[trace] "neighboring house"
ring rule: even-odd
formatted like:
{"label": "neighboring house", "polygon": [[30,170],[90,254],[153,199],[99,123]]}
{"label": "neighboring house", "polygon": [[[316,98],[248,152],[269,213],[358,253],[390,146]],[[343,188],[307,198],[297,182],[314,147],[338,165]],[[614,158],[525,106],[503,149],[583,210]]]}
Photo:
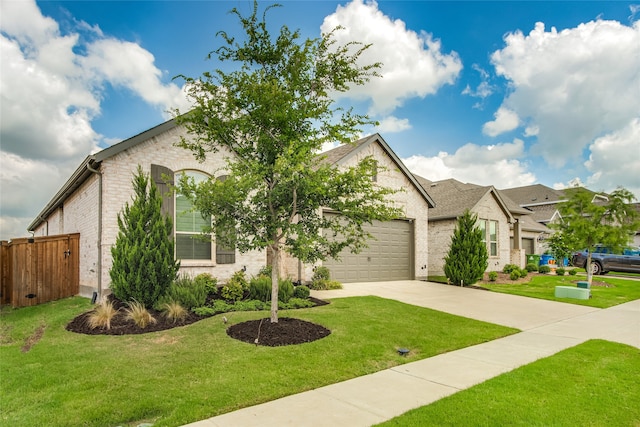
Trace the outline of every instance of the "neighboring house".
{"label": "neighboring house", "polygon": [[[354,166],[364,158],[370,155],[378,161],[379,169],[376,179],[377,184],[399,190],[389,197],[393,204],[404,211],[404,217],[389,222],[375,222],[365,228],[375,237],[367,242],[369,247],[356,255],[345,249],[337,260],[329,259],[321,264],[329,268],[332,278],[341,282],[359,282],[391,280],[426,279],[428,274],[428,243],[427,239],[429,210],[434,206],[433,200],[379,134],[374,134],[350,144],[343,145],[321,154],[322,160],[340,167]],[[313,266],[300,264],[297,260],[288,257],[285,266],[285,274],[291,277],[299,277],[303,280],[311,279]],[[336,215],[330,210],[325,210],[325,214]]]}
{"label": "neighboring house", "polygon": [[523,267],[526,262],[525,254],[536,253],[537,236],[547,228],[536,223],[529,218],[529,211],[520,207],[492,186],[481,186],[450,179],[439,181],[430,181],[421,177],[416,177],[437,205],[429,212],[429,274],[440,275],[444,273],[444,258],[448,252],[453,232],[457,225],[458,218],[467,210],[478,217],[479,225],[483,231],[488,254],[488,271],[501,270],[507,264],[516,264]]}
{"label": "neighboring house", "polygon": [[[572,193],[579,188],[569,188],[562,190],[556,190],[540,184],[513,188],[498,191],[521,207],[529,210],[531,214],[527,221],[529,221],[528,227],[533,231],[536,226],[531,221],[533,221],[544,227],[539,230],[539,235],[538,239],[541,243],[539,251],[533,252],[537,254],[545,251],[547,247],[544,243],[545,238],[554,232],[549,226],[551,224],[562,219],[558,209],[558,204],[571,197]],[[580,187],[581,190],[589,191],[592,195],[592,203],[607,203],[608,199],[606,194],[594,192],[584,188]],[[634,241],[640,241],[640,234],[637,234]],[[529,242],[524,242],[525,249]]]}
{"label": "neighboring house", "polygon": [[[96,291],[101,297],[110,284],[109,271],[112,265],[111,251],[118,233],[117,216],[127,202],[131,204],[133,195],[132,180],[139,164],[155,181],[163,195],[163,212],[173,218],[177,257],[181,262],[181,273],[191,275],[207,272],[223,281],[240,269],[246,270],[248,275],[255,275],[267,262],[266,252],[254,251],[242,254],[231,248],[192,238],[199,233],[206,221],[198,212],[187,212],[190,206],[186,198],[170,193],[164,179],[170,180],[177,174],[186,173],[197,180],[213,176],[219,178],[225,175],[225,157],[231,154],[222,149],[216,153],[210,153],[205,162],[198,162],[190,151],[176,146],[182,136],[187,137],[186,130],[171,120],[87,157],[28,227],[35,237],[80,232],[80,295],[89,296]],[[380,184],[409,189],[404,193],[398,193],[394,199],[398,206],[405,208],[406,218],[391,223],[405,224],[411,238],[403,242],[410,257],[408,278],[426,277],[427,243],[417,237],[427,232],[427,215],[430,199],[378,134],[360,141],[347,150],[340,148],[326,154],[331,157],[342,150],[343,155],[330,160],[340,165],[348,165],[365,155],[372,154],[390,170],[381,172],[378,178]],[[309,280],[312,273],[312,266],[297,267],[298,263],[288,262],[296,267],[284,269],[294,279]],[[339,269],[349,271],[356,266],[356,261],[346,255],[341,263],[327,263],[340,279]],[[368,280],[386,280],[379,268],[370,276]],[[375,234],[387,226],[377,223],[373,229]],[[374,259],[375,254],[371,253],[365,259]],[[372,244],[372,248],[381,246]]]}
{"label": "neighboring house", "polygon": [[560,215],[557,208],[557,204],[566,197],[563,191],[553,189],[549,187],[539,184],[532,185],[501,190],[499,191],[521,207],[527,209],[532,212],[532,217],[536,222],[547,225],[560,219]]}

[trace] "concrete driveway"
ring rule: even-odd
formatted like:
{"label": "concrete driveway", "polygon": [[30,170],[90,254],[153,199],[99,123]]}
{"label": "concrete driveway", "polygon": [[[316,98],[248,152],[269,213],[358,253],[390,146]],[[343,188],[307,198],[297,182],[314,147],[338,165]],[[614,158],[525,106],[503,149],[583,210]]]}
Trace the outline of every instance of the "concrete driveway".
{"label": "concrete driveway", "polygon": [[523,297],[480,290],[419,281],[395,281],[393,282],[377,282],[344,284],[342,290],[326,291],[312,291],[313,296],[323,299],[357,296],[374,295],[436,310],[524,330],[528,330],[555,322],[598,311],[601,309]]}

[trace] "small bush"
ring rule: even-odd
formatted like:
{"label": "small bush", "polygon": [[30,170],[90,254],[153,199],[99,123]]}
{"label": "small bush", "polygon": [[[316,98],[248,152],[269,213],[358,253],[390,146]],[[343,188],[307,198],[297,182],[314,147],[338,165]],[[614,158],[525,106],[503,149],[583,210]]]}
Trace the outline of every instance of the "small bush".
{"label": "small bush", "polygon": [[520,277],[523,278],[527,277],[529,272],[528,270],[521,268],[518,269],[518,270],[520,274]]}
{"label": "small bush", "polygon": [[178,303],[188,310],[205,304],[208,293],[206,286],[206,280],[196,280],[182,274],[179,278],[174,281],[165,294],[159,301],[156,307],[162,310],[165,305],[174,302]]}
{"label": "small bush", "polygon": [[525,268],[528,272],[537,272],[539,267],[534,263],[528,263]]}
{"label": "small bush", "polygon": [[328,268],[320,266],[314,267],[314,274],[312,278],[311,282],[308,287],[311,289],[316,290],[342,289],[342,285],[338,282],[330,279],[330,273]]}
{"label": "small bush", "polygon": [[503,268],[503,273],[508,274],[512,273],[514,270],[518,270],[519,268],[517,265],[513,264],[506,264]]}
{"label": "small bush", "polygon": [[291,309],[308,308],[313,306],[313,303],[307,299],[295,298],[295,297],[290,299],[287,303],[281,302],[279,302],[279,309]]}
{"label": "small bush", "polygon": [[205,306],[201,306],[203,307],[197,307],[191,310],[197,315],[202,316],[211,316],[217,313],[216,309],[213,307]]}
{"label": "small bush", "polygon": [[556,270],[556,274],[559,276],[564,276],[566,271],[564,268],[557,268]]}
{"label": "small bush", "polygon": [[220,295],[226,300],[231,301],[237,301],[241,300],[244,294],[244,291],[240,282],[235,281],[231,281],[223,286],[220,291]]}
{"label": "small bush", "polygon": [[264,276],[271,277],[272,273],[272,266],[270,265],[266,265],[261,268],[258,273],[258,276]]}
{"label": "small bush", "polygon": [[158,321],[153,317],[142,303],[135,301],[128,303],[129,308],[125,309],[125,312],[128,319],[133,320],[136,325],[142,329],[146,328],[150,324],[154,324]]}
{"label": "small bush", "polygon": [[233,309],[234,304],[230,304],[224,301],[220,300],[215,300],[213,303],[213,307],[215,311],[215,312],[220,313],[232,311]]}
{"label": "small bush", "polygon": [[233,311],[258,311],[267,309],[268,303],[258,300],[248,300],[246,301],[239,301],[235,303],[231,309]]}
{"label": "small bush", "polygon": [[111,321],[116,314],[118,310],[115,309],[111,301],[106,300],[96,307],[93,312],[89,315],[87,320],[88,324],[91,329],[100,328],[104,329],[109,330],[111,325]]}
{"label": "small bush", "polygon": [[278,289],[278,300],[286,303],[290,300],[294,293],[294,288],[291,279],[280,279]]}
{"label": "small bush", "polygon": [[186,318],[188,312],[179,302],[175,301],[164,303],[163,308],[163,313],[166,318],[174,323],[181,321]]}
{"label": "small bush", "polygon": [[194,278],[194,282],[199,286],[203,286],[207,293],[211,295],[216,295],[218,291],[217,281],[218,280],[208,273],[201,273]]}
{"label": "small bush", "polygon": [[547,265],[543,265],[539,267],[539,273],[547,274],[548,273],[551,271],[549,266]]}
{"label": "small bush", "polygon": [[229,281],[240,286],[241,287],[243,291],[247,291],[249,287],[249,283],[243,270],[240,270],[234,273]]}
{"label": "small bush", "polygon": [[251,299],[262,301],[269,301],[271,297],[271,277],[264,275],[259,275],[251,279],[249,283],[249,295]]}
{"label": "small bush", "polygon": [[490,281],[496,281],[498,277],[498,273],[496,271],[492,271],[488,273],[488,277]]}
{"label": "small bush", "polygon": [[568,269],[568,274],[572,276],[575,276],[577,274],[577,270],[575,269],[570,269],[569,271]]}
{"label": "small bush", "polygon": [[519,269],[517,270],[512,270],[510,273],[510,279],[516,281],[514,280],[518,280],[520,277],[520,273]]}
{"label": "small bush", "polygon": [[312,281],[323,280],[330,280],[330,272],[328,268],[323,266],[318,266],[314,267],[314,273],[312,277]]}
{"label": "small bush", "polygon": [[304,299],[308,299],[310,295],[310,289],[306,286],[303,285],[295,287],[293,295],[294,298]]}

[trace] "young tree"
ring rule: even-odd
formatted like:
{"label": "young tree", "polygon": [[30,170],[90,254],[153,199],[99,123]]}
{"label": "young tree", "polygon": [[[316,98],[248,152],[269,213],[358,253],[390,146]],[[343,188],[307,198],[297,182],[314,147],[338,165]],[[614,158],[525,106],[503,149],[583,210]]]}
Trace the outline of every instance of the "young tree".
{"label": "young tree", "polygon": [[607,196],[607,202],[594,202],[593,193],[584,189],[577,189],[572,192],[570,198],[560,204],[558,209],[562,217],[561,222],[550,225],[562,234],[567,245],[573,251],[584,250],[588,251],[586,266],[588,283],[592,284],[592,277],[591,254],[597,245],[603,245],[615,250],[619,250],[628,245],[633,235],[640,227],[640,223],[637,212],[631,204],[636,198],[631,192],[623,188],[619,188]]}
{"label": "young tree", "polygon": [[562,233],[554,233],[546,240],[546,244],[550,251],[558,262],[558,266],[564,267],[563,259],[570,257],[573,251],[568,242],[567,241],[567,236]]}
{"label": "young tree", "polygon": [[[265,16],[270,6],[259,20],[257,1],[250,16],[244,17],[235,7],[231,12],[237,16],[245,33],[242,42],[223,32],[217,33],[225,43],[208,56],[216,55],[220,61],[234,61],[241,64],[238,71],[205,73],[200,79],[184,77],[195,108],[176,119],[190,132],[190,139],[183,138],[181,146],[190,150],[200,160],[223,147],[233,153],[227,161],[229,174],[225,180],[211,180],[197,185],[184,178],[177,185],[179,191],[191,199],[197,209],[213,218],[210,231],[219,243],[232,244],[242,252],[254,249],[267,249],[271,254],[272,280],[271,322],[277,322],[277,298],[281,256],[283,250],[307,263],[336,256],[346,246],[356,252],[366,246],[368,235],[361,226],[374,220],[387,220],[401,216],[401,211],[388,205],[386,197],[394,191],[375,184],[378,163],[372,158],[363,159],[357,166],[341,170],[325,161],[317,154],[325,142],[351,143],[359,132],[359,126],[372,123],[368,117],[333,107],[331,93],[346,91],[351,84],[362,84],[376,74],[379,64],[360,66],[357,61],[368,46],[354,42],[337,47],[332,32],[317,39],[300,40],[300,34],[283,26],[275,39],[268,31]],[[322,216],[323,206],[341,212],[340,218]],[[332,230],[334,238],[328,238],[321,230]],[[220,230],[235,230],[229,234]]]}
{"label": "young tree", "polygon": [[154,182],[149,182],[149,178],[139,165],[132,181],[135,194],[131,205],[126,203],[121,214],[118,215],[119,232],[115,244],[111,250],[113,264],[110,271],[112,293],[122,301],[135,300],[149,308],[161,297],[176,278],[180,265],[174,258],[174,242],[172,236],[172,220],[161,215],[162,198]]}
{"label": "young tree", "polygon": [[445,258],[444,272],[449,281],[456,285],[472,285],[482,278],[484,273],[488,266],[488,254],[486,246],[483,240],[482,230],[477,225],[477,216],[470,213],[467,209],[464,214],[459,218],[452,237],[449,251]]}

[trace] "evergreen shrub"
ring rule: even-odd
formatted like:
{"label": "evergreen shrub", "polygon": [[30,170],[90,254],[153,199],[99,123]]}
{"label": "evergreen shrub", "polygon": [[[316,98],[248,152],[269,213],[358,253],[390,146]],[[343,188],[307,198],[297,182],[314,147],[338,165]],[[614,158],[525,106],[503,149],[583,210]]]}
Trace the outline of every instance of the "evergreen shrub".
{"label": "evergreen shrub", "polygon": [[486,246],[483,240],[483,234],[481,230],[477,225],[477,216],[472,214],[467,210],[463,215],[459,217],[456,227],[452,236],[449,252],[445,257],[444,271],[446,276],[451,283],[455,285],[472,285],[482,278],[488,266],[488,255]]}
{"label": "evergreen shrub", "polygon": [[129,302],[134,300],[148,308],[153,307],[166,292],[176,278],[180,265],[174,258],[174,241],[171,237],[173,229],[170,217],[163,217],[161,212],[162,198],[155,184],[139,166],[132,182],[135,195],[131,204],[127,203],[117,217],[119,230],[115,244],[111,249],[112,265],[110,270],[111,290],[116,297],[122,301]]}

